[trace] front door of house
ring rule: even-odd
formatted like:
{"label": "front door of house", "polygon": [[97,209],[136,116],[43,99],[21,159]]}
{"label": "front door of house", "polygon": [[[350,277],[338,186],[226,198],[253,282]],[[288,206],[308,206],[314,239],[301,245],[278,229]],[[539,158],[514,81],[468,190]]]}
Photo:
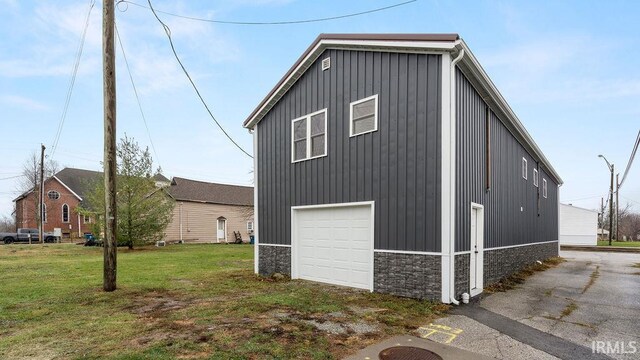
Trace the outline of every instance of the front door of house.
{"label": "front door of house", "polygon": [[483,205],[472,203],[471,209],[470,228],[470,281],[470,295],[475,296],[481,293],[483,289],[483,267],[484,263],[483,259],[484,251],[484,210]]}
{"label": "front door of house", "polygon": [[226,219],[223,217],[221,217],[217,219],[217,242],[222,242],[226,241]]}

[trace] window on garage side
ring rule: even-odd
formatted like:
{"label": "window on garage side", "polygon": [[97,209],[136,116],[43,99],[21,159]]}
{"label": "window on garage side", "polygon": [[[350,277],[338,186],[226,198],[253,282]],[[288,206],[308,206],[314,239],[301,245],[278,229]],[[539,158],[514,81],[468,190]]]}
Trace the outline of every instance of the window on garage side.
{"label": "window on garage side", "polygon": [[526,160],[523,156],[522,161],[522,175],[523,179],[527,180],[528,176],[528,171],[527,162],[527,158]]}
{"label": "window on garage side", "polygon": [[327,111],[324,109],[293,120],[292,121],[292,162],[296,162],[326,156],[327,152],[327,138],[326,134],[327,122]]}
{"label": "window on garage side", "polygon": [[370,132],[373,132],[377,130],[378,115],[378,94],[359,100],[355,101],[350,104],[350,136],[354,136]]}
{"label": "window on garage side", "polygon": [[538,170],[534,168],[533,171],[533,183],[535,187],[537,187],[539,186],[538,179]]}
{"label": "window on garage side", "polygon": [[543,188],[543,197],[546,198],[547,198],[547,183],[546,179],[543,179],[543,184],[542,182]]}

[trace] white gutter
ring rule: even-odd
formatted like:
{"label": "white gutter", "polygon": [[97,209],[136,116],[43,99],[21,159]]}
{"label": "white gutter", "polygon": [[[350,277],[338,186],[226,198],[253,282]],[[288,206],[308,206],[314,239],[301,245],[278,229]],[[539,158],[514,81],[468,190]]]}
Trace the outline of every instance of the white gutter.
{"label": "white gutter", "polygon": [[449,284],[450,302],[456,305],[460,304],[455,298],[455,207],[455,195],[456,191],[455,186],[456,172],[455,174],[456,144],[456,84],[455,79],[456,69],[456,65],[463,57],[465,53],[465,49],[460,49],[458,56],[452,60],[450,67],[450,129],[450,157],[451,161],[449,165],[450,177],[451,185],[450,204],[449,211],[450,209],[449,224],[450,229],[449,248]]}

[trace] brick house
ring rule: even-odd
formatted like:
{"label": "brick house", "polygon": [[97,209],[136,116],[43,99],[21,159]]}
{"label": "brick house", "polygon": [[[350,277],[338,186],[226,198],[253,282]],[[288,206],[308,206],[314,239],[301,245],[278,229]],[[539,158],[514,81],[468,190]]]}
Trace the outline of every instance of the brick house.
{"label": "brick house", "polygon": [[[89,216],[83,216],[78,213],[78,206],[82,204],[83,199],[95,182],[100,180],[102,173],[88,170],[72,168],[65,168],[46,180],[44,184],[44,231],[53,232],[55,228],[60,228],[64,238],[78,238],[91,231],[92,223],[96,220]],[[14,200],[16,211],[16,223],[18,228],[38,228],[36,219],[37,193],[31,190],[22,194]],[[158,182],[170,183],[168,179],[160,174],[153,178]]]}

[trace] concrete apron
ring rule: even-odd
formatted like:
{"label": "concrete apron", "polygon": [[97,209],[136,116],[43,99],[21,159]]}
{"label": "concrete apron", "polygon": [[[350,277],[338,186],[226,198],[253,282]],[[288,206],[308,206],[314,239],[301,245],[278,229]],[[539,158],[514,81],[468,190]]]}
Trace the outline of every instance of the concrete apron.
{"label": "concrete apron", "polygon": [[345,358],[345,360],[378,360],[380,352],[391,347],[402,346],[414,347],[428,350],[438,355],[445,360],[466,360],[470,359],[479,360],[488,360],[492,358],[438,343],[433,341],[427,340],[412,336],[405,335],[391,338],[377,344],[372,345],[362,350],[356,354]]}

